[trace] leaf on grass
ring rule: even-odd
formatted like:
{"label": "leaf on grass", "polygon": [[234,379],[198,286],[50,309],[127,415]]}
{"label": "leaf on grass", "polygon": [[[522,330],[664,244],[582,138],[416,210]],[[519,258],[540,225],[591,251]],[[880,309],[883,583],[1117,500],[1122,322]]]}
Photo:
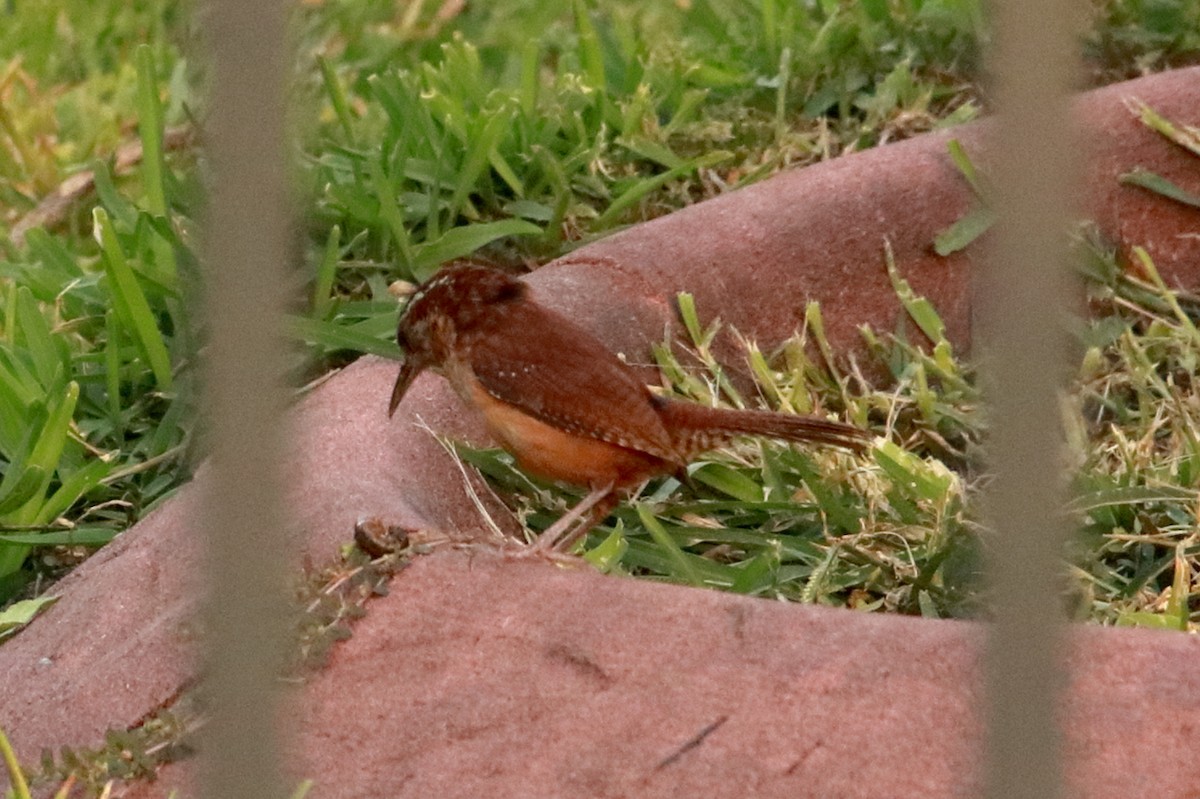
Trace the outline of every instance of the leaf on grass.
{"label": "leaf on grass", "polygon": [[115,306],[122,322],[131,329],[154,374],[159,389],[167,393],[171,390],[173,379],[168,350],[149,303],[133,270],[127,262],[108,214],[103,208],[92,209],[96,236],[102,248],[105,270],[109,278]]}
{"label": "leaf on grass", "polygon": [[606,210],[597,217],[593,224],[594,229],[600,230],[611,226],[616,218],[628,208],[653,191],[673,180],[693,171],[713,166],[732,157],[732,152],[718,150],[688,161],[663,173],[639,180],[614,200]]}
{"label": "leaf on grass", "polygon": [[1172,291],[1168,288],[1149,253],[1142,246],[1134,246],[1133,254],[1142,270],[1159,292],[1184,330],[1187,331],[1193,342],[1200,342],[1200,332],[1191,318],[1181,305],[1177,293]]}
{"label": "leaf on grass", "polygon": [[[9,468],[20,468],[22,473],[10,492],[6,492],[0,511],[6,514],[13,514],[8,521],[19,524],[38,523],[38,516],[47,504],[40,499],[50,483],[51,476],[58,467],[79,395],[78,383],[71,382],[66,388],[63,396],[52,401],[48,409],[45,423],[34,433],[37,437],[27,457],[23,459],[23,466]],[[18,504],[17,500],[22,498],[26,500]]]}
{"label": "leaf on grass", "polygon": [[16,322],[14,331],[26,347],[39,382],[46,391],[54,390],[55,386],[61,379],[67,366],[63,351],[60,348],[61,341],[52,335],[50,326],[29,289],[22,285],[16,292]]}
{"label": "leaf on grass", "polygon": [[731,592],[750,595],[756,594],[769,588],[777,582],[776,576],[780,566],[780,550],[778,546],[768,547],[752,558],[744,563],[737,569],[734,581],[730,588]]}
{"label": "leaf on grass", "polygon": [[950,226],[935,236],[934,249],[938,255],[946,256],[964,249],[991,228],[996,220],[996,213],[990,208],[983,206],[976,206],[969,211]]}
{"label": "leaf on grass", "polygon": [[583,557],[602,573],[609,573],[620,564],[625,554],[629,548],[629,544],[625,538],[623,529],[619,528],[614,530],[599,544],[585,553]]}
{"label": "leaf on grass", "polygon": [[153,51],[148,44],[140,44],[135,51],[135,60],[137,72],[137,99],[139,130],[143,150],[142,173],[142,184],[149,210],[156,215],[164,215],[167,210],[163,157],[163,111],[157,84]]}
{"label": "leaf on grass", "polygon": [[0,515],[10,513],[23,506],[34,496],[45,481],[47,476],[45,470],[38,466],[29,466],[19,463],[10,463],[0,485]]}
{"label": "leaf on grass", "polygon": [[688,556],[645,504],[637,503],[636,509],[639,519],[654,541],[666,555],[670,562],[674,567],[674,576],[694,586],[702,586],[704,582],[703,578],[690,561]]}
{"label": "leaf on grass", "polygon": [[979,202],[962,217],[934,238],[935,250],[942,257],[964,249],[990,228],[996,220],[996,213],[987,205],[992,192],[986,180],[977,170],[959,141],[952,138],[947,145],[950,158],[969,185]]}
{"label": "leaf on grass", "polygon": [[1131,486],[1110,488],[1082,495],[1074,499],[1068,506],[1072,512],[1086,512],[1104,507],[1165,502],[1193,502],[1196,498],[1196,493],[1194,488],[1180,486],[1162,485],[1160,486]]}
{"label": "leaf on grass", "polygon": [[312,299],[312,312],[314,317],[325,318],[330,308],[333,304],[332,291],[336,275],[338,260],[341,253],[341,227],[336,224],[331,228],[322,257],[317,269],[316,277],[314,281]]}
{"label": "leaf on grass", "polygon": [[59,600],[57,596],[47,595],[39,598],[19,601],[0,611],[0,638],[7,636],[29,623],[41,612]]}
{"label": "leaf on grass", "polygon": [[136,206],[128,199],[120,194],[113,181],[113,177],[106,163],[97,159],[92,165],[93,182],[96,194],[101,206],[105,208],[111,216],[115,224],[127,231],[133,230],[137,223],[138,211]]}
{"label": "leaf on grass", "polygon": [[345,351],[353,351],[372,354],[394,360],[401,360],[404,355],[394,341],[382,339],[359,332],[336,322],[304,317],[288,316],[285,322],[290,335],[299,340],[322,347],[328,352]]}
{"label": "leaf on grass", "polygon": [[512,109],[499,108],[494,110],[489,118],[476,130],[471,133],[470,146],[459,168],[449,206],[452,215],[466,215],[467,198],[477,189],[484,171],[489,164],[489,157],[496,149],[503,136],[512,129]]}
{"label": "leaf on grass", "polygon": [[404,213],[394,190],[392,182],[385,173],[383,165],[377,157],[370,157],[367,162],[368,171],[375,195],[379,205],[378,210],[379,216],[387,227],[398,247],[403,265],[411,272],[413,260],[413,249],[410,236],[405,224]]}
{"label": "leaf on grass", "polygon": [[918,295],[900,274],[896,266],[890,242],[885,244],[885,254],[888,274],[894,290],[906,311],[923,333],[931,342],[938,343],[945,342],[945,325],[933,305],[927,298]]}
{"label": "leaf on grass", "polygon": [[679,292],[677,296],[677,308],[680,316],[689,334],[690,340],[694,346],[701,346],[704,337],[703,328],[700,322],[693,295],[687,292]]}
{"label": "leaf on grass", "polygon": [[345,91],[337,77],[336,71],[325,56],[318,56],[317,61],[331,105],[348,141],[354,142],[354,126],[349,104]]}
{"label": "leaf on grass", "polygon": [[966,180],[976,195],[983,198],[990,190],[970,159],[960,141],[956,139],[952,139],[948,142],[947,147],[951,160]]}
{"label": "leaf on grass", "polygon": [[111,473],[115,465],[112,460],[94,459],[65,477],[60,473],[61,484],[43,504],[34,520],[34,524],[48,524],[66,512]]}
{"label": "leaf on grass", "polygon": [[1191,193],[1164,177],[1141,167],[1135,169],[1120,176],[1119,182],[1126,185],[1135,185],[1189,206],[1200,208],[1200,195]]}
{"label": "leaf on grass", "polygon": [[663,143],[651,139],[645,136],[631,136],[618,138],[615,142],[638,156],[668,169],[677,168],[684,165],[684,160]]}
{"label": "leaf on grass", "polygon": [[488,161],[497,174],[503,179],[513,192],[516,197],[521,198],[525,193],[524,183],[516,172],[500,152],[496,146],[488,154]]}
{"label": "leaf on grass", "polygon": [[953,476],[938,461],[926,462],[888,440],[876,445],[871,453],[875,461],[897,487],[902,489],[906,494],[922,499],[936,502],[943,498],[953,483]]}
{"label": "leaf on grass", "polygon": [[512,216],[543,223],[549,222],[554,216],[554,209],[543,203],[527,200],[514,200],[505,204],[503,208],[504,212]]}
{"label": "leaf on grass", "polygon": [[110,542],[118,535],[118,531],[111,528],[97,527],[89,527],[45,532],[0,533],[0,546],[8,545],[27,546],[103,546]]}
{"label": "leaf on grass", "polygon": [[690,475],[696,480],[726,495],[744,502],[756,503],[763,501],[762,485],[736,470],[724,465],[715,463],[705,463],[689,471]]}
{"label": "leaf on grass", "polygon": [[586,3],[582,0],[575,0],[572,6],[581,62],[590,87],[602,95],[607,91],[603,49],[599,36],[592,23]]}
{"label": "leaf on grass", "polygon": [[1176,619],[1167,614],[1156,613],[1148,611],[1121,611],[1116,620],[1116,625],[1122,627],[1136,627],[1149,629],[1168,630],[1178,629],[1178,624]]}
{"label": "leaf on grass", "polygon": [[1148,105],[1139,100],[1132,100],[1127,102],[1127,106],[1134,115],[1139,117],[1143,124],[1155,131],[1174,143],[1200,157],[1200,129],[1185,125],[1178,126],[1161,115]]}
{"label": "leaf on grass", "polygon": [[489,223],[473,224],[451,228],[435,241],[422,244],[414,249],[414,275],[422,282],[432,275],[437,266],[448,261],[467,256],[495,240],[509,236],[524,235],[539,235],[543,232],[539,226],[521,219],[508,219]]}

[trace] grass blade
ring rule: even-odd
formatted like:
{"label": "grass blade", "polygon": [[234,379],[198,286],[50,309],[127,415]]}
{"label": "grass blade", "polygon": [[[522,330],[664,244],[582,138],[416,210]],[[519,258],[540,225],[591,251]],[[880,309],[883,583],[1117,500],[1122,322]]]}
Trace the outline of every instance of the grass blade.
{"label": "grass blade", "polygon": [[345,92],[337,78],[336,72],[326,57],[322,55],[317,57],[317,60],[331,104],[348,141],[354,142],[353,127],[353,122]]}
{"label": "grass blade", "polygon": [[44,503],[32,522],[36,524],[48,524],[66,512],[80,499],[106,478],[113,469],[114,463],[97,459],[91,461],[62,480],[62,484]]}
{"label": "grass blade", "polygon": [[137,47],[135,57],[137,73],[138,117],[139,134],[142,145],[142,180],[148,210],[155,215],[164,216],[167,210],[162,142],[163,128],[162,106],[158,91],[153,53],[149,45],[142,44]]}
{"label": "grass blade", "polygon": [[581,65],[590,87],[603,97],[607,89],[607,84],[604,66],[603,47],[596,29],[592,23],[585,0],[574,0],[572,5],[579,45]]}
{"label": "grass blade", "polygon": [[639,503],[636,508],[639,519],[656,543],[666,554],[675,567],[676,575],[691,585],[699,587],[704,584],[703,578],[689,561],[687,556],[646,505]]}
{"label": "grass blade", "polygon": [[62,378],[67,367],[61,348],[62,341],[52,336],[50,327],[28,288],[21,286],[16,293],[16,316],[15,337],[25,344],[39,382],[44,390],[51,391]]}
{"label": "grass blade", "polygon": [[594,229],[604,229],[612,226],[617,218],[626,210],[651,192],[661,187],[672,180],[699,169],[711,167],[732,157],[731,153],[724,151],[715,151],[689,161],[665,172],[638,181],[614,200],[608,208],[596,218],[593,224]]}
{"label": "grass blade", "polygon": [[471,146],[459,170],[454,189],[449,205],[452,220],[455,215],[466,215],[464,204],[471,192],[477,188],[483,173],[489,162],[489,157],[502,137],[512,127],[512,117],[511,108],[494,109],[483,125],[471,139]]}
{"label": "grass blade", "polygon": [[96,207],[93,211],[94,230],[101,245],[106,274],[109,278],[115,307],[125,325],[133,331],[135,338],[155,377],[156,383],[161,391],[169,392],[174,384],[167,347],[150,306],[136,276],[126,259],[107,213],[103,208]]}
{"label": "grass blade", "polygon": [[292,316],[287,318],[285,324],[290,335],[299,340],[324,348],[327,352],[352,351],[377,355],[388,359],[399,360],[403,358],[403,353],[394,341],[377,338],[359,332],[335,322],[303,317]]}
{"label": "grass blade", "polygon": [[335,224],[330,231],[314,283],[312,299],[312,315],[317,318],[326,318],[333,304],[332,291],[335,280],[340,250],[341,227]]}
{"label": "grass blade", "polygon": [[1120,176],[1119,180],[1121,184],[1138,186],[1186,205],[1193,207],[1200,208],[1200,195],[1191,193],[1164,177],[1141,167],[1135,169]]}
{"label": "grass blade", "polygon": [[10,513],[27,504],[34,496],[46,480],[47,476],[43,468],[15,462],[9,464],[3,479],[0,483],[0,516]]}
{"label": "grass blade", "polygon": [[[0,755],[3,759],[9,777],[10,785],[14,799],[31,799],[30,789],[9,741],[3,730],[0,730]],[[3,625],[4,619],[0,618],[0,625]],[[5,627],[0,626],[0,635]],[[27,600],[34,602],[38,600]]]}
{"label": "grass blade", "polygon": [[964,249],[990,229],[996,221],[996,214],[990,207],[978,206],[973,208],[947,228],[936,235],[934,239],[934,249],[939,256],[946,256]]}
{"label": "grass blade", "polygon": [[12,533],[0,532],[0,545],[39,546],[103,546],[110,542],[120,533],[116,529],[100,527],[87,527],[45,532],[28,532]]}
{"label": "grass blade", "polygon": [[1200,130],[1189,126],[1177,126],[1140,100],[1133,100],[1126,105],[1134,115],[1139,117],[1143,124],[1155,131],[1174,143],[1195,155],[1200,156]]}
{"label": "grass blade", "polygon": [[[45,474],[42,489],[43,493],[48,485],[50,477],[57,469],[60,461],[79,396],[79,387],[77,382],[70,382],[63,396],[49,408],[47,419],[28,459],[27,464],[30,468],[40,468]],[[31,516],[27,519],[19,519],[17,523],[33,523],[35,519]]]}
{"label": "grass blade", "polygon": [[500,238],[522,235],[542,235],[542,229],[533,223],[519,219],[509,219],[489,223],[473,224],[451,228],[435,241],[422,244],[415,248],[414,259],[414,273],[419,280],[424,281],[444,262],[463,257]]}
{"label": "grass blade", "polygon": [[414,277],[414,260],[411,239],[405,223],[404,215],[390,181],[385,174],[380,153],[378,157],[369,157],[367,161],[370,177],[379,205],[379,214],[397,244],[407,277]]}
{"label": "grass blade", "polygon": [[112,308],[105,312],[105,336],[104,353],[106,397],[107,409],[114,424],[121,425],[121,396],[120,389],[122,328]]}

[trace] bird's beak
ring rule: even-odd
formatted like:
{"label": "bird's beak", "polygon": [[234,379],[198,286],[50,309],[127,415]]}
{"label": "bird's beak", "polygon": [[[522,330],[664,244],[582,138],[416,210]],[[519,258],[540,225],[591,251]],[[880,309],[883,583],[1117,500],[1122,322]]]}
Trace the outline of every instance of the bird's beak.
{"label": "bird's beak", "polygon": [[403,362],[395,383],[389,404],[388,414],[390,418],[394,413],[414,379],[424,369],[425,365],[420,359],[413,354],[409,354]]}

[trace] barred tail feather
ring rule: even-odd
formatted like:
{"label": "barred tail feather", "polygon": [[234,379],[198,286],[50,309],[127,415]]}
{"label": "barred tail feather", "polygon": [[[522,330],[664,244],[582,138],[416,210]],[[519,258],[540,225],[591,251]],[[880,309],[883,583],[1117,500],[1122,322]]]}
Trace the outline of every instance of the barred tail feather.
{"label": "barred tail feather", "polygon": [[851,425],[819,417],[764,411],[713,408],[689,403],[672,401],[667,403],[660,409],[668,430],[672,431],[676,447],[687,457],[727,444],[739,435],[760,436],[798,442],[841,447],[857,452],[865,451],[871,438],[869,433]]}

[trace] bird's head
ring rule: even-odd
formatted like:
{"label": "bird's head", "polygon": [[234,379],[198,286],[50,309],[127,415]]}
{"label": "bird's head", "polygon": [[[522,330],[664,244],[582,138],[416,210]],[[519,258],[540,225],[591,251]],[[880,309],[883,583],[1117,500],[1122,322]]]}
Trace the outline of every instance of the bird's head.
{"label": "bird's head", "polygon": [[445,268],[415,290],[401,314],[397,331],[397,342],[404,351],[405,357],[395,384],[389,405],[389,416],[393,414],[415,377],[426,368],[438,369],[470,333],[487,324],[496,322],[504,310],[505,305],[522,297],[527,289],[526,285],[511,275],[492,268],[471,264],[460,264]]}

